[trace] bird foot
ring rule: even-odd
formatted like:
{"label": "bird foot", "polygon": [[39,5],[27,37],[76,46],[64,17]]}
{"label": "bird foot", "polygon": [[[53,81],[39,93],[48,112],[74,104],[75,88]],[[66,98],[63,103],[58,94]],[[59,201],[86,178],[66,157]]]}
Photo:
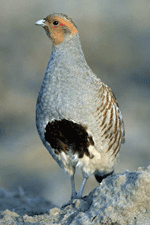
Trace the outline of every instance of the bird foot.
{"label": "bird foot", "polygon": [[68,202],[64,203],[61,207],[61,209],[63,209],[69,205],[71,205],[74,199],[70,199]]}

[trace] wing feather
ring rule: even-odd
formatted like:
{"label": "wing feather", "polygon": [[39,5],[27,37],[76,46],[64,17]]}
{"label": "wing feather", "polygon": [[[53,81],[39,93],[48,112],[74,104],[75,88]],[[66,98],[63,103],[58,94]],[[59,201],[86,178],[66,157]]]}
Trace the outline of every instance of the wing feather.
{"label": "wing feather", "polygon": [[116,98],[112,91],[108,86],[103,83],[102,82],[100,88],[98,92],[98,97],[97,101],[101,102],[100,106],[97,107],[94,113],[96,114],[97,119],[97,123],[98,123],[101,130],[101,135],[102,141],[107,143],[107,148],[106,152],[110,151],[111,149],[113,155],[116,157],[120,149],[121,143],[124,143],[125,139],[125,133],[124,124],[121,112]]}

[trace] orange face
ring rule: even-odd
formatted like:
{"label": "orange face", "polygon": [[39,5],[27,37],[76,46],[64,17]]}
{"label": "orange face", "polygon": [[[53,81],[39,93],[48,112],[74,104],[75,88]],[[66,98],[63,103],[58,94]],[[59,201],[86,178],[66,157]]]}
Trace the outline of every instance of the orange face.
{"label": "orange face", "polygon": [[53,16],[50,15],[43,19],[45,20],[44,25],[45,26],[43,26],[46,31],[47,35],[51,38],[54,45],[54,46],[58,44],[59,44],[64,41],[65,35],[69,34],[74,35],[78,32],[77,28],[75,26],[72,22],[61,17],[55,15]]}

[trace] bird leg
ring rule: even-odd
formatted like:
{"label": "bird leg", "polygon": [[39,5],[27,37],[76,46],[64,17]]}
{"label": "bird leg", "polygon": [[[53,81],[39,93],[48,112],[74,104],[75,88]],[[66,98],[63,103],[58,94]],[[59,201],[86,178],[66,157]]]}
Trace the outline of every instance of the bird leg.
{"label": "bird leg", "polygon": [[74,174],[70,176],[71,184],[72,191],[71,195],[71,199],[75,199],[77,194],[75,190],[75,185],[74,178]]}
{"label": "bird leg", "polygon": [[64,203],[61,208],[63,209],[64,208],[72,203],[72,200],[76,198],[77,194],[75,190],[75,185],[74,178],[74,174],[72,175],[70,175],[71,185],[71,190],[72,188],[71,195],[71,200],[70,198],[69,202]]}
{"label": "bird leg", "polygon": [[82,198],[82,194],[84,189],[84,187],[88,178],[84,177],[81,184],[80,188],[76,196],[77,199],[78,197],[78,199]]}

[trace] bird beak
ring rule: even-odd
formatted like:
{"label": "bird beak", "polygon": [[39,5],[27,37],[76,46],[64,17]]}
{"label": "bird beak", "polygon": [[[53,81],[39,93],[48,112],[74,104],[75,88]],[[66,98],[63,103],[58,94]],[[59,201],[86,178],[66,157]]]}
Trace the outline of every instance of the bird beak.
{"label": "bird beak", "polygon": [[44,26],[45,26],[45,21],[47,20],[41,19],[43,20],[39,20],[35,22],[35,25]]}

